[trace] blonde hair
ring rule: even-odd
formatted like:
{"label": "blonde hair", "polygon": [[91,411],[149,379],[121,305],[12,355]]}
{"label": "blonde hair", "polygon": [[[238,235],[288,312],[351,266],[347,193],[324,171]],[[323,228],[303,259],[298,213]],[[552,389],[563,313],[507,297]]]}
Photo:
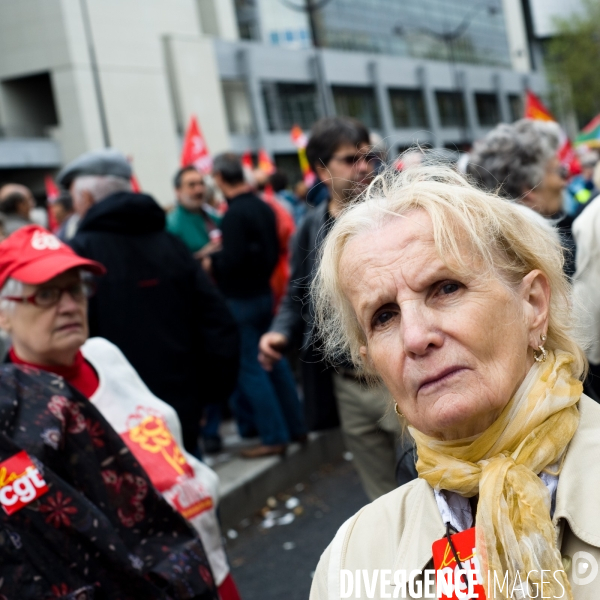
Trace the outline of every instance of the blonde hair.
{"label": "blonde hair", "polygon": [[321,249],[321,258],[311,291],[315,308],[315,323],[326,356],[334,362],[348,358],[367,375],[374,375],[360,357],[360,348],[366,341],[352,306],[342,290],[339,265],[347,243],[357,236],[384,227],[393,218],[417,210],[424,210],[432,221],[434,242],[439,255],[450,268],[465,274],[474,272],[473,259],[478,273],[482,267],[485,275],[500,279],[512,291],[529,272],[538,269],[548,277],[551,293],[546,348],[568,351],[574,355],[574,376],[583,378],[588,367],[584,352],[574,333],[571,287],[563,271],[564,256],[558,238],[517,208],[515,204],[494,194],[477,189],[463,176],[448,166],[427,164],[407,169],[401,173],[390,170],[378,176],[363,194],[337,218]]}

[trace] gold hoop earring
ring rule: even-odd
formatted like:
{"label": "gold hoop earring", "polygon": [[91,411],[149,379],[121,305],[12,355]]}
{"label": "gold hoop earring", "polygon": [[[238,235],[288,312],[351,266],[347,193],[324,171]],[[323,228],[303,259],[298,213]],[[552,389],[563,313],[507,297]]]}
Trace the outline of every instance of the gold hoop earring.
{"label": "gold hoop earring", "polygon": [[536,362],[541,363],[545,362],[547,358],[547,352],[545,348],[544,349],[544,344],[547,338],[544,334],[541,337],[541,343],[536,351],[534,348],[534,358]]}
{"label": "gold hoop earring", "polygon": [[399,417],[404,418],[404,414],[399,411],[398,406],[395,402],[394,404],[394,407],[395,411],[398,416]]}

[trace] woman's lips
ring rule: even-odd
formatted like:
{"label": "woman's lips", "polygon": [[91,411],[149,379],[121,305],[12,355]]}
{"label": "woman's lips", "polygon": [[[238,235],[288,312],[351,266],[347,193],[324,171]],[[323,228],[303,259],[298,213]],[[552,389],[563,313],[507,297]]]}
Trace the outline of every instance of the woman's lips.
{"label": "woman's lips", "polygon": [[464,367],[454,366],[445,369],[433,376],[425,379],[421,382],[418,388],[418,392],[428,392],[432,391],[437,387],[445,384],[452,379],[452,378],[466,369]]}
{"label": "woman's lips", "polygon": [[83,328],[81,323],[71,323],[57,328],[56,331],[67,331],[72,330],[79,329]]}

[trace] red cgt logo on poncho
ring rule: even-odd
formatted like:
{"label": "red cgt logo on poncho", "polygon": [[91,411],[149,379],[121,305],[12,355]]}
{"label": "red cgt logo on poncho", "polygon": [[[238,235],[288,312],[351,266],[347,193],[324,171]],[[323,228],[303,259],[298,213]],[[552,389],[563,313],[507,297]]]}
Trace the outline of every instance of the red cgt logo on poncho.
{"label": "red cgt logo on poncho", "polygon": [[43,495],[50,490],[45,481],[26,452],[23,450],[0,464],[0,503],[6,514],[11,515]]}

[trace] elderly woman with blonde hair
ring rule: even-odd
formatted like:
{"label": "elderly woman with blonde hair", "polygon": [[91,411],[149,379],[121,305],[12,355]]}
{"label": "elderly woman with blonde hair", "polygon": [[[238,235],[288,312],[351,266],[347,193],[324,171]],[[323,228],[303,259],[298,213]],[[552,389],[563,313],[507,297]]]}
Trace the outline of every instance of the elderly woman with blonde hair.
{"label": "elderly woman with blonde hair", "polygon": [[[317,325],[324,334],[325,350],[332,359],[347,356],[369,377],[383,381],[393,398],[395,409],[417,443],[419,478],[369,504],[344,524],[322,556],[313,581],[311,600],[360,597],[361,590],[369,597],[426,597],[427,569],[470,568],[488,598],[547,597],[588,599],[600,597],[600,582],[582,576],[596,574],[600,550],[600,465],[597,459],[600,430],[600,407],[582,393],[581,381],[587,369],[586,357],[572,331],[569,283],[563,273],[563,254],[555,237],[501,197],[474,188],[459,174],[443,166],[424,166],[379,176],[365,193],[365,197],[338,218],[323,247],[322,259],[314,285]],[[456,597],[466,597],[464,577],[455,575]],[[584,558],[588,567],[574,568]]]}

